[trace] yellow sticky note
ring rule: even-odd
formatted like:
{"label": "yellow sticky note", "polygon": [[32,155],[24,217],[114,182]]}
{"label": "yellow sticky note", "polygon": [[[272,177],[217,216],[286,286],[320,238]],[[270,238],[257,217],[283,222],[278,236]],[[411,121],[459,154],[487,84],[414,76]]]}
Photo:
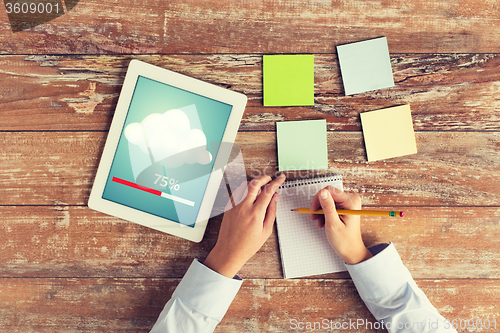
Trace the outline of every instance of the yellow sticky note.
{"label": "yellow sticky note", "polygon": [[374,161],[418,153],[417,152],[416,142],[411,115],[410,105],[403,105],[374,111],[366,112],[360,114],[363,133],[368,161]]}

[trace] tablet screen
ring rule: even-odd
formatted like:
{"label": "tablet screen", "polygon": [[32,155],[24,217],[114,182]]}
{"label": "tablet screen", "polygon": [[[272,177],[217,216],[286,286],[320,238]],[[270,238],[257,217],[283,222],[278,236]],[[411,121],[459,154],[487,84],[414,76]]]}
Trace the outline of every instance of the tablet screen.
{"label": "tablet screen", "polygon": [[193,227],[196,221],[200,207],[228,121],[232,109],[231,105],[144,77],[139,75],[106,183],[102,198],[117,203]]}

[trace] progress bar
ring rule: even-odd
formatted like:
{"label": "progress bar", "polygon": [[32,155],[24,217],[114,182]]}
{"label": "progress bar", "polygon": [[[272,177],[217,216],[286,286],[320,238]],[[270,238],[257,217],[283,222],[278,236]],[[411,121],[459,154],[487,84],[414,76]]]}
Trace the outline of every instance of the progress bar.
{"label": "progress bar", "polygon": [[181,203],[191,206],[194,206],[195,202],[182,198],[150,188],[134,183],[115,177],[114,178],[113,176],[112,181],[131,187],[159,196],[175,201]]}

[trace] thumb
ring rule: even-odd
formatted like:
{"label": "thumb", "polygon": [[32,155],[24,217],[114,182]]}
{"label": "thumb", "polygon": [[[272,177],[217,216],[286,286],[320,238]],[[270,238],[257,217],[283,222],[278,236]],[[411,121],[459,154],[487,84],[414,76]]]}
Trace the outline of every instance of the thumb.
{"label": "thumb", "polygon": [[272,197],[271,201],[268,207],[267,208],[263,224],[263,228],[265,232],[265,233],[269,235],[268,237],[272,234],[274,222],[275,222],[277,207],[277,202],[279,197],[279,193],[275,193]]}
{"label": "thumb", "polygon": [[338,227],[338,224],[342,224],[342,223],[337,213],[335,203],[330,192],[326,189],[322,189],[319,194],[319,201],[324,213],[325,217],[325,225],[331,224],[335,227]]}
{"label": "thumb", "polygon": [[319,194],[319,201],[325,215],[325,217],[331,216],[332,214],[336,214],[336,209],[334,201],[330,193],[327,189],[322,189]]}

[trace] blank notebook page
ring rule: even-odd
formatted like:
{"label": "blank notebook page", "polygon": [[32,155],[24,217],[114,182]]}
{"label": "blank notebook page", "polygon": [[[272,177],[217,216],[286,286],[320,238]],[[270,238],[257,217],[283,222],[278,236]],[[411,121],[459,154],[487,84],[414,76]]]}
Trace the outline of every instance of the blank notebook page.
{"label": "blank notebook page", "polygon": [[280,195],[278,201],[276,219],[283,272],[285,278],[294,278],[342,271],[346,271],[345,265],[343,261],[330,246],[323,228],[318,228],[316,222],[310,220],[310,215],[290,211],[296,208],[309,208],[315,194],[321,189],[329,185],[343,190],[341,176],[337,175],[310,179],[304,179],[285,182],[278,191]]}

